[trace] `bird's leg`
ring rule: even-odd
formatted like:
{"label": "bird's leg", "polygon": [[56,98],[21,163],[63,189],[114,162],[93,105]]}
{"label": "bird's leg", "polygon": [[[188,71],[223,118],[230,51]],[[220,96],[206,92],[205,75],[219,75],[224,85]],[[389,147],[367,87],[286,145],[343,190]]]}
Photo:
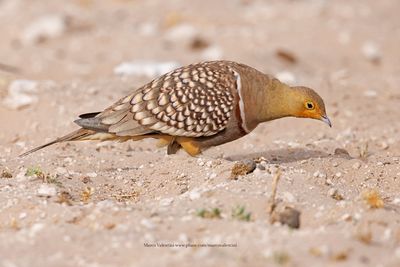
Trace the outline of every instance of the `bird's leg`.
{"label": "bird's leg", "polygon": [[157,147],[163,147],[169,145],[174,142],[175,138],[175,137],[168,135],[160,135],[156,137],[158,140]]}
{"label": "bird's leg", "polygon": [[201,151],[201,150],[197,142],[194,141],[193,138],[183,137],[177,137],[176,142],[180,144],[182,147],[189,155],[194,156],[198,155]]}

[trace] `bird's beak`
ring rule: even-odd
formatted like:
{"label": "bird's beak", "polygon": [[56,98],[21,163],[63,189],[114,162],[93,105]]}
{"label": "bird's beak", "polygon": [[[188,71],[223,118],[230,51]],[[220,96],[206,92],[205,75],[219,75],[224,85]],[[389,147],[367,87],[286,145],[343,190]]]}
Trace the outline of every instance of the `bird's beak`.
{"label": "bird's beak", "polygon": [[332,124],[329,118],[325,115],[323,116],[322,116],[320,120],[324,122],[328,125],[330,126],[328,127],[332,127]]}

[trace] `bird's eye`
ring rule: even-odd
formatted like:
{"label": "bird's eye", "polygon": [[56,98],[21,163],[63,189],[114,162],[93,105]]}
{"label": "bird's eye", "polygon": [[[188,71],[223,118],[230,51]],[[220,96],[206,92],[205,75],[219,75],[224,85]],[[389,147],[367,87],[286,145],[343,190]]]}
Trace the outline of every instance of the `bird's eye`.
{"label": "bird's eye", "polygon": [[314,109],[314,104],[311,102],[306,102],[306,104],[305,105],[307,109],[312,110]]}

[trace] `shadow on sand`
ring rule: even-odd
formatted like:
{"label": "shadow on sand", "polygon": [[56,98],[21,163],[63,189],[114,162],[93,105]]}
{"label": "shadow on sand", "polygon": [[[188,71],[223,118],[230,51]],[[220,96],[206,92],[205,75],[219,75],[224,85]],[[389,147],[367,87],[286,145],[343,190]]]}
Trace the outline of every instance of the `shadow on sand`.
{"label": "shadow on sand", "polygon": [[322,151],[305,149],[299,148],[293,148],[291,149],[279,149],[253,153],[241,154],[232,155],[225,157],[226,160],[233,161],[238,161],[246,159],[253,159],[263,157],[265,158],[267,162],[272,163],[280,164],[281,163],[287,163],[310,159],[313,158],[326,158],[330,157],[335,158],[342,158],[349,159],[349,155],[336,155],[327,153]]}

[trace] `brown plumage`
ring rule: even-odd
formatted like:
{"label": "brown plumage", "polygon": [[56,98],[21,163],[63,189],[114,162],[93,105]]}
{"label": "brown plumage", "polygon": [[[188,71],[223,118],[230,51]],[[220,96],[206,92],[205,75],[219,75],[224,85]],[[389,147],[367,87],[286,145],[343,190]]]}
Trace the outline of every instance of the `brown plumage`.
{"label": "brown plumage", "polygon": [[206,148],[235,140],[251,132],[259,123],[288,116],[310,118],[322,120],[331,125],[326,115],[324,103],[321,97],[311,89],[304,87],[290,87],[274,78],[246,65],[228,61],[209,61],[179,68],[156,79],[116,102],[115,104],[101,112],[84,114],[75,122],[82,128],[72,133],[23,154],[24,156],[52,144],[66,141],[87,140],[115,140],[119,141],[138,140],[145,138],[156,138],[160,140],[160,145],[168,145],[167,154],[176,153],[181,147],[192,156],[196,155]]}

